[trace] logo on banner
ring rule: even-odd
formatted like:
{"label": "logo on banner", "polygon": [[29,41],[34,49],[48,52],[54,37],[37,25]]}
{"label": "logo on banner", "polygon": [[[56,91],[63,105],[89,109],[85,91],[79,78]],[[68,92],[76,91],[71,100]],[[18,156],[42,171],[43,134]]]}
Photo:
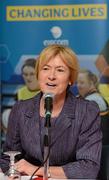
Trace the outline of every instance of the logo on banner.
{"label": "logo on banner", "polygon": [[52,36],[56,39],[61,37],[62,33],[62,31],[60,27],[56,26],[55,26],[50,29],[50,30],[52,34]]}
{"label": "logo on banner", "polygon": [[44,40],[43,43],[44,46],[47,46],[53,44],[60,44],[68,46],[69,44],[69,43],[68,39],[60,39],[62,35],[62,33],[63,33],[61,28],[58,26],[53,26],[50,30],[51,35],[52,33],[53,39]]}

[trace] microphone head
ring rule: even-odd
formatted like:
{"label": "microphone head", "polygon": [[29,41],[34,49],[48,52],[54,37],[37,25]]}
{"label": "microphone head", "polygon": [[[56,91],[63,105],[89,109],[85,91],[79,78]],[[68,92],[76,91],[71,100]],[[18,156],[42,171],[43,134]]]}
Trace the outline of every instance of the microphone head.
{"label": "microphone head", "polygon": [[45,114],[51,114],[53,107],[53,102],[54,94],[52,93],[46,93],[43,95],[44,101]]}
{"label": "microphone head", "polygon": [[43,96],[44,99],[49,98],[55,99],[54,98],[54,94],[52,93],[44,93]]}

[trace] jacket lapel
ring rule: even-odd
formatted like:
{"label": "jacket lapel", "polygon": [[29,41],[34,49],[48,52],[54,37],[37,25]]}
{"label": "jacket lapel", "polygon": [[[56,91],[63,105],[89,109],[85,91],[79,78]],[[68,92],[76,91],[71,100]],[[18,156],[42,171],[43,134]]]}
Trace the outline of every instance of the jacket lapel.
{"label": "jacket lapel", "polygon": [[[37,147],[40,147],[38,148],[33,148],[32,150],[32,154],[34,154],[35,157],[38,157],[43,163],[43,158],[41,148],[40,133],[39,121],[40,119],[39,114],[40,100],[40,96],[41,95],[37,96],[34,98],[33,99],[31,102],[31,104],[29,104],[29,106],[26,112],[25,113],[25,120],[27,123],[26,126],[26,127],[28,130],[28,134],[30,134],[33,139],[32,138],[33,146],[35,146],[36,143],[36,146]],[[34,151],[33,153],[33,151],[33,149],[35,149],[35,150]],[[37,145],[38,144],[40,145],[37,146]],[[26,121],[30,121],[28,122]]]}
{"label": "jacket lapel", "polygon": [[60,114],[58,119],[57,119],[55,127],[51,127],[50,130],[51,142],[51,146],[53,145],[59,136],[63,136],[62,135],[69,126],[71,126],[73,121],[75,117],[75,98],[72,98],[72,95],[69,95],[67,98],[66,102],[63,108],[61,113]]}

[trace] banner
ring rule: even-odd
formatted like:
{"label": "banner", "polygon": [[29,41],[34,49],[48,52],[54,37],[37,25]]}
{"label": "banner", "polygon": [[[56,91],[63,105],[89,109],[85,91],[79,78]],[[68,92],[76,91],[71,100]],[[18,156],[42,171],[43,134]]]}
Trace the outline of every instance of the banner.
{"label": "banner", "polygon": [[99,73],[95,63],[98,55],[102,50],[105,46],[109,39],[109,13],[108,11],[109,1],[103,0],[96,1],[88,0],[76,0],[53,1],[51,2],[42,0],[38,2],[34,0],[29,1],[23,0],[22,1],[18,0],[15,1],[11,0],[1,0],[1,25],[2,29],[0,31],[1,35],[0,50],[0,60],[2,65],[1,80],[6,83],[16,83],[21,84],[22,82],[20,69],[24,60],[28,57],[34,56],[35,57],[40,53],[43,48],[50,44],[57,43],[67,45],[69,46],[77,53],[81,67],[89,68],[95,72]]}

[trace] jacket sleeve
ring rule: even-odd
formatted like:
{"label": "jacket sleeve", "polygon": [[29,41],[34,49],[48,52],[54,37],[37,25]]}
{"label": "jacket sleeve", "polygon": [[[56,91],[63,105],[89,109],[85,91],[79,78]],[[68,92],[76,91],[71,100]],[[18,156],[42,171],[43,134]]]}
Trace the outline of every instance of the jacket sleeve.
{"label": "jacket sleeve", "polygon": [[63,168],[67,177],[70,178],[81,179],[96,179],[97,176],[99,171],[100,165],[101,154],[102,146],[102,134],[100,124],[100,120],[99,109],[97,105],[93,102],[86,101],[86,105],[82,107],[82,106],[79,105],[76,109],[76,113],[79,113],[78,117],[80,120],[82,119],[80,131],[77,144],[76,147],[76,160],[75,162],[71,162],[63,166]]}
{"label": "jacket sleeve", "polygon": [[[20,113],[19,111],[20,103],[19,101],[18,103],[16,103],[12,109],[12,110],[9,117],[8,126],[6,138],[6,140],[3,146],[3,152],[9,151],[13,150],[22,152],[22,150],[20,142],[19,126]],[[0,158],[0,167],[4,173],[8,168],[9,166],[9,157],[5,156],[7,155],[2,154]]]}

